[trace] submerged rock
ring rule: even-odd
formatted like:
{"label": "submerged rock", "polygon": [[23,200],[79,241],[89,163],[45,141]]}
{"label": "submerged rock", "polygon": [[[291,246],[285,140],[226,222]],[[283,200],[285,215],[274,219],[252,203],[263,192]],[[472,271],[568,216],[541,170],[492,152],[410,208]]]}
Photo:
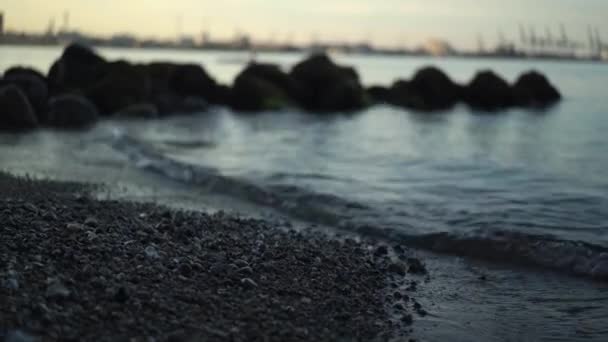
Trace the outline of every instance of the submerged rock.
{"label": "submerged rock", "polygon": [[561,99],[561,95],[557,89],[552,85],[544,75],[536,71],[531,71],[521,75],[515,83],[513,87],[514,91],[515,103],[520,106],[542,107],[553,104]]}
{"label": "submerged rock", "polygon": [[466,101],[472,108],[490,111],[502,109],[512,106],[514,104],[513,99],[513,91],[509,84],[503,79],[492,71],[486,70],[477,73],[473,79],[466,88]]}
{"label": "submerged rock", "polygon": [[21,89],[14,85],[8,85],[0,87],[0,129],[17,129],[15,130],[31,129],[37,127],[39,123],[38,119],[35,114],[34,110],[28,99]]}
{"label": "submerged rock", "polygon": [[79,128],[88,126],[97,121],[99,115],[96,106],[82,96],[73,94],[66,94],[51,98],[48,105],[49,109],[47,115],[47,122],[50,126],[62,128]]}
{"label": "submerged rock", "polygon": [[365,91],[361,85],[358,74],[353,68],[336,65],[327,55],[321,54],[314,55],[294,66],[290,73],[291,77],[302,85],[303,89],[301,101],[301,105],[306,109],[313,111],[320,111],[324,112],[333,111],[350,111],[364,108],[368,104],[369,100]]}

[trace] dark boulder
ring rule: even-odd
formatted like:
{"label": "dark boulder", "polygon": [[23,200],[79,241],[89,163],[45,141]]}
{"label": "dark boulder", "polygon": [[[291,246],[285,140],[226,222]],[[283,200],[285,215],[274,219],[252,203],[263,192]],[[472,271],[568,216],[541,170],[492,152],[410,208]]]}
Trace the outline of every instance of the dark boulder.
{"label": "dark boulder", "polygon": [[232,94],[231,96],[232,91],[231,87],[228,86],[223,84],[218,84],[217,89],[216,87],[215,97],[210,100],[211,104],[225,105],[229,104],[231,100],[232,96]]}
{"label": "dark boulder", "polygon": [[178,65],[172,63],[166,62],[155,62],[139,66],[142,72],[146,74],[149,80],[149,84],[151,96],[159,94],[164,94],[172,91],[169,83],[172,76],[174,72]]}
{"label": "dark boulder", "polygon": [[17,86],[9,84],[0,87],[0,129],[19,130],[31,129],[37,127],[39,123],[33,108],[24,92]]}
{"label": "dark boulder", "polygon": [[33,69],[21,67],[14,67],[5,71],[4,76],[3,83],[8,84],[13,84],[19,87],[24,93],[35,110],[41,121],[45,121],[43,117],[41,117],[46,110],[46,104],[48,100],[48,88],[45,76]]}
{"label": "dark boulder", "polygon": [[201,97],[208,101],[210,101],[216,97],[217,89],[217,83],[201,66],[192,64],[187,64],[185,65],[177,65],[172,71],[169,80],[169,88],[179,96],[194,96]]}
{"label": "dark boulder", "polygon": [[231,94],[231,105],[234,109],[242,111],[253,111],[276,110],[287,106],[290,102],[289,98],[285,92],[273,84],[263,79],[257,78],[253,76],[244,75],[240,75],[235,81]]}
{"label": "dark boulder", "polygon": [[543,74],[535,71],[530,71],[520,76],[515,83],[513,87],[514,91],[515,103],[521,106],[532,106],[543,107],[555,103],[561,99],[561,95],[557,89],[553,86]]}
{"label": "dark boulder", "polygon": [[382,86],[371,86],[366,89],[369,98],[371,102],[375,104],[388,103],[390,102],[390,89],[386,87]]}
{"label": "dark boulder", "polygon": [[360,109],[368,105],[369,101],[366,93],[359,80],[359,76],[353,68],[340,66],[336,65],[327,55],[321,54],[314,55],[294,66],[290,73],[291,77],[302,85],[303,89],[301,99],[301,105],[308,110],[317,111],[348,111]]}
{"label": "dark boulder", "polygon": [[423,95],[412,86],[410,81],[402,80],[397,80],[388,91],[388,102],[396,106],[407,108],[411,108],[419,110],[436,110],[440,108],[431,105],[432,101],[431,99],[423,97]]}
{"label": "dark boulder", "polygon": [[203,112],[208,109],[209,103],[204,98],[197,96],[179,96],[170,92],[159,95],[151,99],[151,102],[155,105],[158,110],[159,116],[168,116],[172,114],[183,114]]}
{"label": "dark boulder", "polygon": [[248,111],[258,111],[279,109],[295,102],[292,96],[298,96],[298,88],[295,81],[287,74],[282,71],[278,66],[270,64],[259,64],[253,63],[249,65],[236,77],[231,94],[231,106],[237,110]]}
{"label": "dark boulder", "polygon": [[150,83],[148,77],[142,69],[125,61],[107,62],[103,67],[103,76],[97,81],[90,86],[86,87],[85,94],[99,109],[102,115],[109,115],[131,105],[145,101],[148,97],[150,89]]}
{"label": "dark boulder", "polygon": [[70,44],[64,51],[62,55],[52,66],[48,75],[48,83],[52,94],[63,92],[76,89],[84,89],[96,83],[103,77],[105,72],[104,68],[106,61],[90,49],[82,45],[76,44]]}
{"label": "dark boulder", "polygon": [[513,105],[513,91],[509,84],[502,78],[491,71],[482,71],[477,73],[473,79],[466,88],[466,102],[473,108],[482,110],[491,111],[507,108]]}
{"label": "dark boulder", "polygon": [[273,64],[255,63],[250,63],[241,73],[240,75],[254,77],[265,81],[280,89],[294,101],[300,101],[303,96],[303,86],[277,65]]}
{"label": "dark boulder", "polygon": [[94,104],[82,96],[74,94],[65,94],[53,97],[49,100],[49,110],[47,115],[48,121],[48,125],[61,128],[80,128],[89,126],[98,120],[98,111]]}
{"label": "dark boulder", "polygon": [[412,80],[408,81],[401,80],[394,83],[390,91],[391,102],[395,105],[425,111],[441,110],[450,108],[462,98],[462,91],[460,86],[454,82],[442,71],[434,67],[426,67],[417,71]]}

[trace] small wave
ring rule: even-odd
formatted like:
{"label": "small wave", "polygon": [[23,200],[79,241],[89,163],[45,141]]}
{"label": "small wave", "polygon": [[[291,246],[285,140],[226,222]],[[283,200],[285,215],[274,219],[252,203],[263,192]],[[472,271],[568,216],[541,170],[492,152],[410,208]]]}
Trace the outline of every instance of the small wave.
{"label": "small wave", "polygon": [[538,267],[608,281],[608,249],[603,247],[583,242],[563,240],[550,236],[492,229],[478,229],[464,233],[456,232],[444,232],[428,234],[413,234],[405,223],[397,224],[388,222],[380,212],[371,207],[332,195],[312,192],[296,186],[282,185],[263,187],[241,179],[223,176],[214,168],[188,164],[173,160],[158,152],[152,147],[121,132],[116,132],[111,145],[126,155],[136,166],[165,176],[173,180],[197,185],[211,192],[230,196],[274,209],[291,216],[308,222],[335,227],[364,235],[441,253],[478,258],[484,260]]}
{"label": "small wave", "polygon": [[269,181],[279,181],[287,179],[291,179],[295,178],[300,179],[327,180],[334,181],[342,181],[343,179],[329,175],[316,173],[290,173],[278,172],[274,173],[267,177]]}
{"label": "small wave", "polygon": [[166,139],[161,141],[161,143],[167,146],[185,149],[211,148],[217,146],[214,142],[203,140],[174,140]]}
{"label": "small wave", "polygon": [[561,240],[551,236],[528,234],[518,232],[486,229],[481,229],[470,232],[464,233],[436,233],[411,238],[410,243],[429,250],[437,252],[473,257],[491,261],[514,263],[526,266],[533,266],[556,270],[571,274],[590,277],[600,280],[608,281],[608,249],[584,242]]}
{"label": "small wave", "polygon": [[111,142],[112,147],[126,155],[132,163],[138,167],[164,176],[170,179],[190,184],[195,184],[207,191],[246,200],[258,205],[267,206],[303,220],[323,225],[338,226],[356,216],[353,212],[370,209],[364,205],[353,201],[348,201],[334,195],[317,193],[293,186],[275,185],[277,186],[262,187],[242,179],[222,175],[214,168],[188,164],[174,160],[163,155],[150,146],[120,131],[116,131]]}

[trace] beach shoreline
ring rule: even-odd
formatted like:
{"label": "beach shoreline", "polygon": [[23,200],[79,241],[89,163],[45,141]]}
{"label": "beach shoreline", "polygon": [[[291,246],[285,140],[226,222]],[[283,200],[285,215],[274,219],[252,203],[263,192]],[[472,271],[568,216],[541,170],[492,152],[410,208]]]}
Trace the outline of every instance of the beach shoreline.
{"label": "beach shoreline", "polygon": [[412,315],[425,314],[411,294],[399,289],[406,282],[416,282],[408,273],[408,261],[399,261],[399,250],[372,241],[347,238],[337,239],[311,229],[296,231],[274,226],[264,221],[241,218],[220,213],[212,215],[170,209],[150,204],[97,200],[89,196],[90,185],[23,179],[0,173],[0,214],[2,221],[0,256],[2,262],[0,296],[0,335],[7,337],[21,335],[48,340],[224,341],[337,340],[386,340],[398,336],[406,338],[411,329]]}

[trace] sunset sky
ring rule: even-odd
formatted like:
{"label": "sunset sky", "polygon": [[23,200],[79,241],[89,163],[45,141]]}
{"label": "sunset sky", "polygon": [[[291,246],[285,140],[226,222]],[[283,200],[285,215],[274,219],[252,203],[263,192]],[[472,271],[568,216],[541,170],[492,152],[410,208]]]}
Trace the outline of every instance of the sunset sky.
{"label": "sunset sky", "polygon": [[143,37],[175,38],[179,33],[199,36],[204,29],[214,38],[230,38],[237,32],[246,32],[258,40],[308,42],[312,39],[355,41],[368,40],[377,45],[414,47],[430,38],[443,38],[460,48],[476,47],[478,33],[488,45],[494,44],[501,29],[509,39],[518,39],[518,24],[535,25],[536,33],[543,34],[548,26],[556,37],[560,23],[566,24],[570,36],[586,43],[587,25],[597,26],[604,39],[608,38],[608,0],[483,0],[305,0],[120,0],[0,0],[0,11],[4,12],[6,27],[26,31],[44,31],[53,17],[57,28],[61,27],[65,10],[70,12],[70,28],[89,33],[104,35],[127,32]]}

